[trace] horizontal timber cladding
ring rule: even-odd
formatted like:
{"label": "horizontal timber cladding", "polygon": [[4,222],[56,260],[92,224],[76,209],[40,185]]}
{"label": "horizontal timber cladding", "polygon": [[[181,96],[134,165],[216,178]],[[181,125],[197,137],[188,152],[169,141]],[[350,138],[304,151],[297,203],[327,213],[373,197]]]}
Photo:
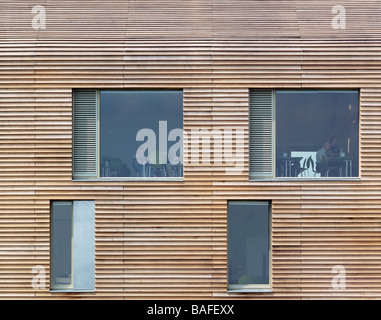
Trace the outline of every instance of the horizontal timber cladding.
{"label": "horizontal timber cladding", "polygon": [[[332,29],[332,9],[338,1],[151,0],[71,1],[50,0],[41,2],[46,10],[46,27],[37,30],[32,27],[32,6],[42,4],[24,0],[0,1],[0,299],[85,298],[92,299],[227,298],[248,299],[381,298],[381,58],[381,0],[354,0],[342,2],[346,10],[346,29]],[[214,134],[206,160],[185,163],[183,181],[72,181],[73,102],[72,90],[85,89],[183,89],[185,132],[197,131],[206,136]],[[360,90],[360,179],[352,181],[249,181],[249,89],[326,88]],[[44,266],[48,279],[50,272],[50,203],[54,200],[95,200],[95,293],[49,293],[49,280],[45,288],[33,289],[34,266]],[[227,293],[227,200],[251,200],[272,201],[272,293],[242,295]],[[346,268],[346,290],[332,290],[333,269],[336,265]],[[239,138],[229,154],[219,142],[230,129]],[[193,159],[187,144],[184,151],[185,158]]]}

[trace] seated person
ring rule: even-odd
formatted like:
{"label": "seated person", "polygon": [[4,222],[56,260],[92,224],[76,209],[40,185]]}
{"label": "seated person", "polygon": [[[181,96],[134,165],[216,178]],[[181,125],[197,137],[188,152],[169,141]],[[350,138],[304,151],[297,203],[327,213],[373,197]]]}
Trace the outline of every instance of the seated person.
{"label": "seated person", "polygon": [[326,176],[327,172],[327,166],[330,159],[329,154],[329,150],[330,146],[331,146],[329,142],[325,142],[322,148],[318,150],[316,157],[316,170],[319,174],[320,172],[322,176]]}
{"label": "seated person", "polygon": [[[340,161],[337,160],[336,154],[331,152],[333,150],[337,147],[331,148],[332,146],[330,142],[325,142],[322,148],[317,152],[316,169],[317,172],[321,173],[322,176],[326,177],[330,176],[331,177],[339,177],[340,175]],[[335,140],[331,140],[329,141],[333,141]]]}
{"label": "seated person", "polygon": [[337,143],[337,138],[334,136],[329,139],[330,147],[328,152],[331,158],[335,158],[339,157],[340,153],[340,149]]}

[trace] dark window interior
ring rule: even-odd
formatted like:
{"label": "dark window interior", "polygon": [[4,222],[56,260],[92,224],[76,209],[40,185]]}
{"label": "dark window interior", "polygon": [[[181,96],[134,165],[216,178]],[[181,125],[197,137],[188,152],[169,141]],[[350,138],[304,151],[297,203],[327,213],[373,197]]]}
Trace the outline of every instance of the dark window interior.
{"label": "dark window interior", "polygon": [[295,91],[277,90],[276,95],[276,177],[358,177],[359,173],[359,102],[358,91]]}

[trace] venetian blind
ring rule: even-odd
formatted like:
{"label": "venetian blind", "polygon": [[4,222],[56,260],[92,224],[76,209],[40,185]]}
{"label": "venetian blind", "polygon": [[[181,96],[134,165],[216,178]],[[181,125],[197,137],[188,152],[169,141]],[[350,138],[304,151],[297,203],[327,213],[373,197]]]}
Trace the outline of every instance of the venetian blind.
{"label": "venetian blind", "polygon": [[74,121],[73,126],[73,178],[82,178],[97,177],[97,90],[75,90],[73,97],[73,117]]}
{"label": "venetian blind", "polygon": [[274,165],[273,161],[274,145],[273,141],[274,133],[274,94],[273,90],[252,90],[250,93],[250,177],[254,179],[266,178],[270,178],[274,177]]}

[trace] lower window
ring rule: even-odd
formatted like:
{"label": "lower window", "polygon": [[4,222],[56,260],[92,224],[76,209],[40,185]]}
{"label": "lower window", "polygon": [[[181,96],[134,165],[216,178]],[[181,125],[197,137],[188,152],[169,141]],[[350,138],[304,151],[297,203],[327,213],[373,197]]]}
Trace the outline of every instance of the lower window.
{"label": "lower window", "polygon": [[228,291],[232,292],[271,291],[271,277],[270,273],[271,259],[270,221],[271,211],[271,203],[259,201],[230,201],[228,204]]}
{"label": "lower window", "polygon": [[94,201],[53,201],[51,204],[51,291],[57,291],[90,292],[95,290],[95,205]]}

